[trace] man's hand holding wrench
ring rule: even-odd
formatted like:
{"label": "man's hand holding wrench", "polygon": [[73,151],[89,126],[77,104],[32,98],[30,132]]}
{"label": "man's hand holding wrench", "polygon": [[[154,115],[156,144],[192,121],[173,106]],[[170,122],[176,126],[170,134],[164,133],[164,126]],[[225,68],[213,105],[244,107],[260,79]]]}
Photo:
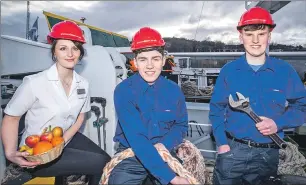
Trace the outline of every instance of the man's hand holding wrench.
{"label": "man's hand holding wrench", "polygon": [[261,132],[259,133],[261,133],[266,136],[266,135],[270,135],[276,133],[278,129],[277,125],[276,124],[272,119],[261,116],[259,117],[263,120],[262,121],[256,124],[257,129]]}
{"label": "man's hand holding wrench", "polygon": [[256,123],[256,126],[261,133],[264,133],[270,137],[280,148],[285,149],[287,146],[286,142],[280,138],[278,134],[276,134],[277,130],[277,127],[274,121],[268,118],[263,117],[259,117],[252,109],[250,106],[249,102],[249,98],[245,98],[241,93],[237,92],[236,92],[238,99],[238,101],[234,101],[232,95],[229,96],[229,105],[234,109],[244,112],[250,116]]}

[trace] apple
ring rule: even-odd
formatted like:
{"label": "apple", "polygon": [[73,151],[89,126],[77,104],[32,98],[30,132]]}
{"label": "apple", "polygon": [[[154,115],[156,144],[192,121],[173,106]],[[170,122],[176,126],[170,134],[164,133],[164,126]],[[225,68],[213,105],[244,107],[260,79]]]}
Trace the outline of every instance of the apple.
{"label": "apple", "polygon": [[25,140],[25,144],[31,148],[32,148],[40,141],[40,137],[37,135],[32,135],[28,136]]}
{"label": "apple", "polygon": [[50,126],[45,128],[44,131],[40,137],[40,141],[46,141],[51,142],[51,141],[53,137],[53,135],[51,131],[51,124]]}

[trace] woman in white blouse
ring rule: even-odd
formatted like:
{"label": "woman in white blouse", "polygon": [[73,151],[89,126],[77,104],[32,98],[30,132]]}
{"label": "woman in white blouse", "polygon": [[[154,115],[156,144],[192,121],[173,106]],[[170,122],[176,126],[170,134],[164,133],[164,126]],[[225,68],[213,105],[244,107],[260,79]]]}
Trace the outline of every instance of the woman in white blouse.
{"label": "woman in white blouse", "polygon": [[[109,155],[93,142],[85,136],[78,132],[84,120],[85,113],[90,111],[90,105],[89,84],[87,80],[76,73],[74,70],[75,65],[81,60],[84,55],[84,49],[82,45],[86,42],[82,31],[78,25],[70,21],[63,21],[53,26],[52,30],[48,36],[48,41],[52,46],[51,51],[52,59],[55,63],[48,69],[42,72],[32,75],[26,76],[23,81],[6,107],[4,111],[5,115],[3,119],[1,134],[6,158],[11,162],[23,167],[33,177],[45,177],[56,176],[56,184],[61,184],[62,176],[75,175],[88,175],[89,179],[89,185],[98,185],[101,176],[103,168],[110,159]],[[20,141],[19,146],[24,145],[26,136],[37,134],[41,134],[44,128],[50,125],[54,127],[58,126],[63,128],[64,133],[65,147],[61,156],[57,159],[49,163],[41,165],[37,162],[29,162],[23,157],[29,154],[26,152],[20,152],[16,150],[18,147],[18,129],[20,118],[25,112],[25,130]],[[17,183],[23,184],[24,182]]]}

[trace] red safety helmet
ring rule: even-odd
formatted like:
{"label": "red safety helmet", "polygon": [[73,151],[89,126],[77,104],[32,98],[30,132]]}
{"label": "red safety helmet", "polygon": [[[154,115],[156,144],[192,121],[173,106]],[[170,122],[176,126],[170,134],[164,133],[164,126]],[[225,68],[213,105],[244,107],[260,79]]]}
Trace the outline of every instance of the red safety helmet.
{"label": "red safety helmet", "polygon": [[132,40],[131,49],[133,51],[146,48],[155,47],[160,47],[165,46],[165,42],[162,38],[160,33],[157,31],[151,28],[147,27],[143,27],[135,34]]}
{"label": "red safety helmet", "polygon": [[83,34],[83,32],[79,26],[74,22],[67,20],[65,20],[54,25],[52,28],[51,32],[48,34],[47,39],[49,44],[52,44],[52,39],[64,39],[76,41],[83,43],[86,43]]}
{"label": "red safety helmet", "polygon": [[271,27],[270,31],[272,31],[276,25],[272,19],[272,17],[270,13],[265,9],[260,7],[254,7],[252,8],[251,8],[242,15],[238,24],[237,29],[238,30],[240,31],[241,30],[243,26],[257,24],[261,24],[268,25]]}

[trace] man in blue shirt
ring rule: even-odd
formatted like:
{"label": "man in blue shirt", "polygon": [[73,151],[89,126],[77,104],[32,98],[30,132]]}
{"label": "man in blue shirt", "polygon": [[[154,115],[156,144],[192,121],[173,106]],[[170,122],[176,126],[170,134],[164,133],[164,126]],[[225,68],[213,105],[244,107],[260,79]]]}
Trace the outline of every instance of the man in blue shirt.
{"label": "man in blue shirt", "polygon": [[[238,26],[240,41],[243,43],[246,53],[236,60],[227,64],[222,68],[217,80],[216,85],[210,103],[210,110],[209,117],[213,127],[213,131],[218,148],[218,153],[213,178],[214,184],[241,184],[243,180],[251,184],[262,184],[268,177],[277,175],[277,171],[279,159],[279,149],[268,136],[275,133],[279,134],[283,139],[284,135],[283,129],[301,126],[305,121],[305,108],[306,102],[305,95],[306,93],[300,78],[292,66],[286,62],[275,58],[269,57],[265,52],[271,37],[271,33],[275,25],[269,12],[259,7],[255,7],[250,9],[242,15]],[[247,114],[233,110],[229,107],[228,98],[230,94],[235,97],[237,91],[250,98],[250,105],[255,112],[260,115],[263,121],[256,124]]]}
{"label": "man in blue shirt", "polygon": [[165,62],[164,49],[165,43],[160,34],[155,30],[148,27],[144,27],[139,30],[133,38],[131,48],[135,55],[135,64],[138,69],[137,73],[120,83],[116,88],[114,94],[114,99],[115,107],[118,118],[118,123],[114,140],[115,142],[119,142],[119,147],[118,152],[122,151],[127,148],[132,148],[136,157],[125,159],[114,168],[109,178],[109,184],[141,184],[149,174],[155,177],[156,183],[165,184],[189,184],[187,179],[177,176],[163,160],[154,146],[155,144],[160,143],[169,151],[171,151],[182,142],[188,127],[188,118],[184,95],[177,84],[166,79],[160,75]]}

